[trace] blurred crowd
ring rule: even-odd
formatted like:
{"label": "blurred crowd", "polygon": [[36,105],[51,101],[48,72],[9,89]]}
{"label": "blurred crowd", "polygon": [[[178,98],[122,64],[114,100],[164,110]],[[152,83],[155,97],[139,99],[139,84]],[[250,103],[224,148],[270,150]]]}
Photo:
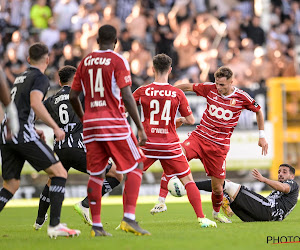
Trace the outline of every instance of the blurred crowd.
{"label": "blurred crowd", "polygon": [[28,66],[26,61],[28,48],[32,43],[40,41],[48,45],[50,52],[50,63],[46,73],[49,78],[53,88],[58,86],[57,70],[62,66],[67,65],[77,66],[82,58],[90,52],[98,48],[96,42],[98,27],[104,24],[111,24],[117,28],[119,41],[116,50],[127,58],[131,66],[134,89],[153,80],[153,73],[151,69],[151,57],[157,53],[165,53],[173,58],[173,72],[170,79],[171,83],[183,79],[187,79],[192,82],[214,81],[213,74],[217,68],[223,65],[229,66],[235,72],[235,85],[244,89],[264,88],[266,79],[277,76],[296,76],[294,58],[297,38],[300,34],[300,0],[270,0],[268,24],[262,22],[261,17],[255,15],[255,1],[239,0],[84,0],[0,0],[0,63],[11,87],[16,76]]}

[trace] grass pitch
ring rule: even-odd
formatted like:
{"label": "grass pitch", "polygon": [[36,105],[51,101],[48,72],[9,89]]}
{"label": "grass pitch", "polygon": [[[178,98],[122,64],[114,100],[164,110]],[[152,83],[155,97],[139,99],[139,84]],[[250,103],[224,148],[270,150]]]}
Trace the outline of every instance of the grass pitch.
{"label": "grass pitch", "polygon": [[[222,224],[218,223],[218,228],[201,228],[199,227],[191,205],[187,203],[167,203],[168,211],[163,213],[152,216],[149,212],[153,206],[152,202],[151,204],[138,204],[137,209],[137,219],[141,227],[151,232],[153,236],[138,236],[115,229],[119,224],[122,216],[122,208],[121,204],[109,205],[104,204],[102,208],[102,219],[105,230],[113,234],[113,237],[106,237],[90,238],[90,227],[84,224],[81,219],[75,212],[71,206],[64,205],[62,212],[62,222],[67,223],[70,228],[80,229],[82,233],[79,237],[73,238],[57,238],[56,240],[48,238],[46,231],[48,223],[39,231],[34,231],[32,227],[37,213],[37,207],[8,207],[3,210],[0,215],[0,249],[12,250],[15,249],[46,249],[57,250],[62,249],[66,250],[73,249],[98,249],[105,250],[124,249],[128,250],[133,249],[154,249],[158,250],[169,249],[205,249],[209,250],[214,249],[281,249],[285,248],[292,249],[300,249],[300,243],[276,244],[267,243],[267,237],[300,236],[299,226],[300,220],[300,206],[296,207],[294,211],[282,222],[267,222],[245,223],[240,221],[238,217],[234,216],[232,218],[233,224]],[[211,213],[212,209],[211,202],[203,202],[203,208],[208,218],[212,218]]]}

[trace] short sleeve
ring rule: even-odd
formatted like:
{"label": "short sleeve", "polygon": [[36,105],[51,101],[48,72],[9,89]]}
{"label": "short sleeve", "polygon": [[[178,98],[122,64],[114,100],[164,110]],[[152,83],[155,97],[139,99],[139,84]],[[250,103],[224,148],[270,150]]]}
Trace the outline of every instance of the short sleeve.
{"label": "short sleeve", "polygon": [[297,183],[293,180],[287,180],[282,183],[288,183],[286,184],[290,185],[290,192],[289,193],[293,192],[294,191],[299,189],[299,187]]}
{"label": "short sleeve", "polygon": [[81,92],[82,90],[82,85],[81,83],[82,79],[81,75],[82,61],[81,62],[78,67],[75,74],[71,88],[72,89],[76,91]]}
{"label": "short sleeve", "polygon": [[44,74],[40,74],[42,75],[38,75],[35,79],[34,83],[33,83],[31,91],[38,91],[42,92],[44,96],[45,96],[48,91],[50,87],[49,80]]}
{"label": "short sleeve", "polygon": [[49,96],[48,100],[47,98],[43,103],[48,112],[49,112],[50,104],[50,100],[49,102],[50,98]]}
{"label": "short sleeve", "polygon": [[184,93],[182,93],[184,92],[180,90],[178,91],[180,100],[179,111],[181,115],[181,116],[186,117],[192,114],[192,112],[187,99]]}
{"label": "short sleeve", "polygon": [[132,84],[130,70],[128,62],[124,57],[120,56],[116,62],[115,68],[115,72],[114,72],[117,84],[120,89],[121,89],[127,86],[131,86]]}
{"label": "short sleeve", "polygon": [[212,88],[216,86],[215,85],[214,83],[196,83],[194,84],[193,85],[193,91],[198,95],[196,96],[201,96],[206,97]]}
{"label": "short sleeve", "polygon": [[258,112],[261,108],[259,104],[248,94],[245,92],[243,92],[244,98],[244,100],[243,107],[248,110],[255,112]]}
{"label": "short sleeve", "polygon": [[137,105],[141,105],[140,101],[141,91],[141,86],[140,88],[136,89],[133,94],[134,99]]}

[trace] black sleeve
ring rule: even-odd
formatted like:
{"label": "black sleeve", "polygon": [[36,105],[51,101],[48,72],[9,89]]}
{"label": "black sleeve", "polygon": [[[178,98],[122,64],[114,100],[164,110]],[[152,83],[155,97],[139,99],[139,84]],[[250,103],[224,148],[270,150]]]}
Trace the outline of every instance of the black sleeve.
{"label": "black sleeve", "polygon": [[38,90],[42,92],[44,96],[45,96],[48,91],[49,87],[50,87],[49,80],[46,75],[40,74],[42,75],[37,76],[32,86],[32,87],[31,91],[36,90]]}
{"label": "black sleeve", "polygon": [[288,193],[290,193],[298,189],[299,187],[297,183],[293,180],[287,180],[282,183],[286,183],[290,185],[290,192]]}
{"label": "black sleeve", "polygon": [[50,104],[49,98],[43,102],[44,105],[48,112],[49,112]]}

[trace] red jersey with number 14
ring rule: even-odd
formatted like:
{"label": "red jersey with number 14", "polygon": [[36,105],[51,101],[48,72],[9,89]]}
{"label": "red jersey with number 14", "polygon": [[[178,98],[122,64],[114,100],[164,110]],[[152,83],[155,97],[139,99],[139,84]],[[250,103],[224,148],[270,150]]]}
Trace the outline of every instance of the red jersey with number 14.
{"label": "red jersey with number 14", "polygon": [[237,125],[240,115],[243,109],[251,110],[251,111],[255,112],[259,111],[260,107],[250,95],[245,92],[235,87],[233,92],[229,95],[225,96],[218,93],[215,83],[205,82],[207,83],[198,83],[193,85],[193,90],[197,95],[205,97],[207,100],[207,107],[203,114],[200,124],[192,133],[197,136],[201,137],[220,145],[226,146],[230,147],[230,138],[236,125]]}
{"label": "red jersey with number 14", "polygon": [[131,85],[131,79],[129,65],[125,58],[111,50],[99,50],[91,53],[82,60],[76,72],[72,86],[75,91],[83,91],[85,96],[85,111],[83,120],[83,128],[84,142],[87,143],[93,141],[105,141],[122,140],[127,138],[131,135],[131,130],[124,113],[125,110],[121,95],[120,89],[129,85]]}
{"label": "red jersey with number 14", "polygon": [[189,116],[192,113],[187,100],[183,92],[179,89],[174,87],[167,83],[157,83],[155,82],[139,88],[133,93],[134,98],[138,105],[141,105],[141,120],[148,138],[145,146],[141,147],[148,158],[167,159],[178,157],[183,154],[182,152],[178,136],[176,132],[176,121],[175,117],[178,110],[183,117]]}

